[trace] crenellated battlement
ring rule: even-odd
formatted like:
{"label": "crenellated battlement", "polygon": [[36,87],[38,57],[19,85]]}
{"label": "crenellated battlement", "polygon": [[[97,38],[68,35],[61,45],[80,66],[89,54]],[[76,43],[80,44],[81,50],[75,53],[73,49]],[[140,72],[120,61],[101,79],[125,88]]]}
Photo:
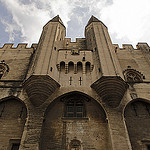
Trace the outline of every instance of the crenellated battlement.
{"label": "crenellated battlement", "polygon": [[86,49],[87,48],[86,45],[86,39],[84,38],[76,38],[76,41],[74,42],[71,41],[71,38],[65,38],[65,47],[68,49],[73,49],[71,48],[76,49]]}
{"label": "crenellated battlement", "polygon": [[86,40],[84,39],[86,38],[76,38],[76,41],[74,42],[71,41],[71,38],[66,38],[64,39],[70,43],[79,43]]}
{"label": "crenellated battlement", "polygon": [[146,43],[139,43],[136,45],[137,49],[140,49],[144,51],[150,52],[150,48],[148,44]]}
{"label": "crenellated battlement", "polygon": [[118,44],[113,44],[115,52],[119,51],[117,50],[122,50],[120,51],[125,50],[133,51],[136,50],[140,50],[150,52],[150,48],[148,44],[146,43],[139,43],[136,45],[136,49],[132,46],[134,45],[128,44],[122,44],[122,48],[120,48]]}
{"label": "crenellated battlement", "polygon": [[13,43],[5,43],[1,48],[0,46],[0,50],[12,49],[16,49],[20,50],[21,49],[34,49],[32,48],[36,49],[38,44],[32,44],[31,47],[30,46],[29,48],[27,43],[19,43],[15,48]]}

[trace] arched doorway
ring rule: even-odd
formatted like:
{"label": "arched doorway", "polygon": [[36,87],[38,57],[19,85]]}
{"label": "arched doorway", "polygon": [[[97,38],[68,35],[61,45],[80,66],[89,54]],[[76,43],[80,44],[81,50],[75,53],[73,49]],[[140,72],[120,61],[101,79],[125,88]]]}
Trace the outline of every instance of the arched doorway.
{"label": "arched doorway", "polygon": [[52,149],[63,150],[70,149],[71,145],[72,145],[72,150],[76,146],[72,144],[70,144],[74,142],[75,137],[79,142],[80,140],[80,144],[76,145],[77,150],[78,149],[82,147],[83,149],[94,148],[92,149],[104,150],[102,149],[109,150],[110,148],[108,130],[108,126],[106,118],[106,115],[102,107],[94,100],[88,96],[82,93],[78,92],[72,92],[67,94],[63,95],[52,102],[47,109],[45,113],[45,117],[42,129],[40,148],[40,150],[47,150]]}
{"label": "arched doorway", "polygon": [[133,150],[150,150],[150,103],[147,102],[142,99],[136,99],[128,104],[125,109],[125,113],[124,115],[128,132],[130,140],[132,147]]}
{"label": "arched doorway", "polygon": [[65,62],[63,61],[61,62],[60,63],[60,71],[64,73],[65,73]]}
{"label": "arched doorway", "polygon": [[24,128],[24,126],[26,119],[27,115],[27,111],[25,106],[21,101],[14,97],[10,97],[12,98],[6,98],[6,100],[1,101],[0,104],[0,140],[0,149],[12,149],[19,150],[20,142]]}

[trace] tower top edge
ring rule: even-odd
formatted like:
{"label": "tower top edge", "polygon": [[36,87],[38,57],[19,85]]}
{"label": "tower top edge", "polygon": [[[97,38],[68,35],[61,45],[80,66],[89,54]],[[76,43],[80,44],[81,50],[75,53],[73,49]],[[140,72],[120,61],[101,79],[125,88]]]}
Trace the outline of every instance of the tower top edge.
{"label": "tower top edge", "polygon": [[94,22],[99,22],[102,23],[107,29],[107,26],[101,21],[94,16],[92,15],[87,24],[85,28],[89,25]]}
{"label": "tower top edge", "polygon": [[58,14],[57,16],[56,16],[49,21],[44,25],[44,27],[48,24],[52,22],[58,22],[66,28],[63,22],[59,16]]}

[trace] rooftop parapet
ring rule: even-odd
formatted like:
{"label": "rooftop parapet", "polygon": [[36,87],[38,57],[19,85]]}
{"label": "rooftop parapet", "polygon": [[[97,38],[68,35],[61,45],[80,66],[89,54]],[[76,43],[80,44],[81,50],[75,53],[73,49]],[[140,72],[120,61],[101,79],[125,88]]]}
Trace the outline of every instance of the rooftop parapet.
{"label": "rooftop parapet", "polygon": [[137,49],[140,49],[144,51],[150,52],[150,48],[148,44],[146,43],[139,43],[136,45]]}
{"label": "rooftop parapet", "polygon": [[12,43],[8,43],[4,44],[1,48],[0,46],[0,49],[7,49],[14,48],[14,44]]}
{"label": "rooftop parapet", "polygon": [[124,44],[122,45],[123,49],[128,49],[129,51],[133,51],[134,49],[132,45],[130,44]]}
{"label": "rooftop parapet", "polygon": [[72,42],[71,39],[72,38],[65,38],[65,41],[68,41],[70,43],[77,43],[85,41],[85,38],[76,38],[76,41]]}
{"label": "rooftop parapet", "polygon": [[120,50],[126,50],[131,51],[135,50],[131,44],[122,44],[122,48],[120,48],[118,44],[113,44],[115,53]]}
{"label": "rooftop parapet", "polygon": [[122,44],[122,48],[120,48],[118,44],[113,44],[114,48],[115,51],[120,50],[127,50],[131,51],[136,50],[143,50],[150,51],[150,48],[148,44],[146,43],[139,43],[136,45],[136,49],[132,46],[134,45],[128,44]]}
{"label": "rooftop parapet", "polygon": [[20,49],[18,50],[23,49],[32,49],[30,48],[34,49],[32,48],[36,49],[38,44],[32,44],[31,47],[30,46],[29,48],[27,43],[19,43],[15,48],[13,43],[7,43],[5,44],[1,47],[0,46],[0,50],[7,49]]}
{"label": "rooftop parapet", "polygon": [[75,42],[71,42],[71,38],[65,38],[65,48],[68,49],[86,49],[86,39],[84,38],[76,38],[76,41]]}

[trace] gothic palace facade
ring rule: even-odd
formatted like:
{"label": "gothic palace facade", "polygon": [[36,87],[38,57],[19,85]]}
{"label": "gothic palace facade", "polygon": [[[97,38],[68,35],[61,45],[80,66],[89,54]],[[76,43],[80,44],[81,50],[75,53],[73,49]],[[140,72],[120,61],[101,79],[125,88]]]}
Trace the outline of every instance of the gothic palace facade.
{"label": "gothic palace facade", "polygon": [[147,43],[138,43],[135,50],[132,45],[126,44],[121,48],[116,44],[112,44],[107,28],[102,22],[93,16],[90,19],[85,29],[85,38],[76,39],[76,42],[71,42],[71,39],[65,37],[66,28],[60,18],[57,15],[44,26],[39,42],[28,48],[26,44],[20,44],[16,47],[13,47],[13,44],[4,44],[0,49],[0,142],[0,150],[150,150],[150,48]]}

